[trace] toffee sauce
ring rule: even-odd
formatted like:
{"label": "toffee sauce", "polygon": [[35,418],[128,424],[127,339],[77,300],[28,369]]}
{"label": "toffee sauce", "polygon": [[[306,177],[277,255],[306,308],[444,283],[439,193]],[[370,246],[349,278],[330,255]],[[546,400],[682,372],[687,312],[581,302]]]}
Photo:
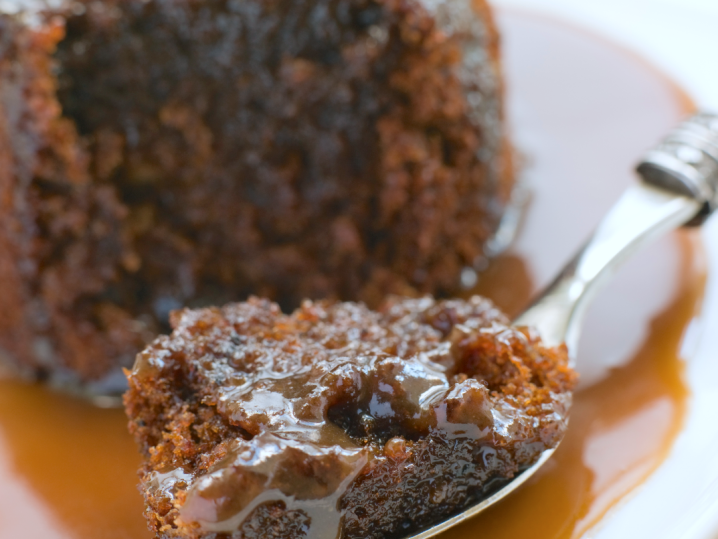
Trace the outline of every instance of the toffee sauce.
{"label": "toffee sauce", "polygon": [[[600,297],[588,317],[578,359],[584,377],[583,388],[577,393],[567,436],[553,458],[519,491],[474,519],[442,535],[443,539],[534,537],[538,539],[579,537],[662,462],[683,422],[688,391],[682,382],[682,363],[679,357],[682,336],[699,307],[704,278],[701,250],[694,232],[680,231],[637,255]],[[632,161],[691,110],[690,101],[666,79],[629,54],[571,27],[520,13],[504,12],[498,17],[504,34],[507,75],[518,145],[524,151],[527,183],[534,194],[513,250],[498,257],[481,273],[474,292],[489,296],[510,314],[516,314],[580,243],[632,178]],[[104,410],[47,389],[0,379],[0,537],[21,537],[28,539],[148,539],[135,472],[141,463],[121,410]]]}

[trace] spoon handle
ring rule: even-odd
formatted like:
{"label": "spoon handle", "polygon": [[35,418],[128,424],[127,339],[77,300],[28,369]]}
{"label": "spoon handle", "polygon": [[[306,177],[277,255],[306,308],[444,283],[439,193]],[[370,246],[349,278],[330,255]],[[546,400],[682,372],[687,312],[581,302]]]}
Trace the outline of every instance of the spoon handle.
{"label": "spoon handle", "polygon": [[590,301],[602,284],[625,259],[647,242],[682,225],[701,224],[716,206],[718,178],[718,115],[702,112],[688,119],[672,132],[658,145],[648,152],[637,169],[644,180],[628,188],[604,218],[590,238],[553,281],[523,313],[515,319],[513,324],[534,327],[547,345],[556,345],[565,341],[572,359],[575,353],[583,316]]}
{"label": "spoon handle", "polygon": [[620,264],[624,260],[648,241],[684,224],[697,215],[703,205],[694,199],[643,183],[628,188],[601,222],[591,237],[532,305],[515,320],[513,324],[534,327],[547,345],[552,346],[565,342],[571,355],[576,349],[583,315],[590,301],[600,287]]}

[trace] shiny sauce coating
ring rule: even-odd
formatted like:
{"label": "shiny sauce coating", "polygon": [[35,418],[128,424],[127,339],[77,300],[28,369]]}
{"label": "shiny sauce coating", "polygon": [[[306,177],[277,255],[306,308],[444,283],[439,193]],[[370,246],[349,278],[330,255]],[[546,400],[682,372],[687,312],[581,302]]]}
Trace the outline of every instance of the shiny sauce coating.
{"label": "shiny sauce coating", "polygon": [[509,327],[507,318],[486,299],[476,296],[464,300],[390,298],[377,312],[357,303],[308,302],[288,316],[275,303],[258,298],[217,308],[175,311],[172,316],[172,335],[159,337],[138,356],[125,398],[130,428],[145,456],[141,489],[146,497],[148,522],[163,537],[196,538],[239,531],[245,539],[287,538],[330,539],[400,538],[436,523],[485,498],[538,460],[543,451],[555,447],[564,435],[576,375],[569,366],[565,347],[546,348],[531,330]]}

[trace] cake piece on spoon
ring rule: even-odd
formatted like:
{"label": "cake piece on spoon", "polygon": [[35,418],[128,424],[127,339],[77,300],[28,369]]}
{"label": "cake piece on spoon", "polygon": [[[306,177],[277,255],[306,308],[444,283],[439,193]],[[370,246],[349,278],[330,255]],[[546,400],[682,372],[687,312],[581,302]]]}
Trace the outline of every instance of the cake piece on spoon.
{"label": "cake piece on spoon", "polygon": [[442,520],[481,500],[538,460],[542,452],[557,445],[564,433],[575,378],[563,347],[547,348],[527,331],[510,327],[506,318],[488,301],[477,296],[469,300],[391,299],[377,312],[356,303],[305,303],[291,315],[284,315],[275,303],[255,298],[220,308],[176,311],[172,316],[173,333],[159,338],[138,356],[125,399],[131,429],[146,459],[141,473],[149,526],[159,538],[387,538],[400,537]]}

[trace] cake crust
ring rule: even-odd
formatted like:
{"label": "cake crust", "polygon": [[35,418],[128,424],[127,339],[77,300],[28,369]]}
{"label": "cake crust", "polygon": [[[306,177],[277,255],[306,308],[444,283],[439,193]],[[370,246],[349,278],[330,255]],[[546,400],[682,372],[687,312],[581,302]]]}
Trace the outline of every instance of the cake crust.
{"label": "cake crust", "polygon": [[[149,526],[159,538],[232,539],[261,537],[352,538],[397,539],[444,519],[481,500],[538,460],[542,452],[557,445],[565,430],[575,375],[568,366],[565,348],[546,348],[528,330],[511,328],[504,316],[485,299],[438,301],[427,299],[393,299],[376,312],[356,303],[306,303],[291,315],[283,315],[276,304],[255,298],[220,308],[178,311],[172,316],[173,334],[159,338],[137,357],[125,399],[131,429],[146,458],[141,473]],[[270,531],[261,523],[272,521]]]}

